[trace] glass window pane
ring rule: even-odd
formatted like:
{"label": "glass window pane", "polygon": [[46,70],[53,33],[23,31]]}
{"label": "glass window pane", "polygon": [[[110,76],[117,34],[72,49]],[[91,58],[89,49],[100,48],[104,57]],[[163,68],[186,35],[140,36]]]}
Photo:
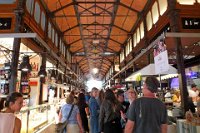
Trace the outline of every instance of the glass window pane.
{"label": "glass window pane", "polygon": [[138,27],[137,32],[137,43],[141,42],[140,41],[140,29]]}
{"label": "glass window pane", "polygon": [[177,0],[178,3],[185,5],[193,5],[195,2],[195,0]]}
{"label": "glass window pane", "polygon": [[39,2],[35,2],[35,6],[34,17],[36,22],[39,23],[40,23],[40,7],[38,3]]}
{"label": "glass window pane", "polygon": [[134,47],[136,47],[137,43],[137,37],[135,32],[134,37]]}
{"label": "glass window pane", "polygon": [[58,47],[58,35],[59,34],[55,33],[55,46]]}
{"label": "glass window pane", "polygon": [[160,15],[163,15],[167,9],[168,4],[167,1],[168,0],[158,0],[159,5]]}
{"label": "glass window pane", "polygon": [[146,17],[147,28],[148,32],[152,27],[153,22],[152,21],[151,12],[149,11]]}
{"label": "glass window pane", "polygon": [[64,53],[63,54],[65,58],[66,47],[64,47]]}
{"label": "glass window pane", "polygon": [[44,32],[45,30],[46,17],[44,13],[45,12],[42,12],[41,17],[41,26],[43,30]]}
{"label": "glass window pane", "polygon": [[152,13],[153,21],[154,25],[158,20],[159,18],[158,5],[156,1],[152,7]]}
{"label": "glass window pane", "polygon": [[54,32],[55,32],[53,28],[52,29],[52,40],[53,44],[55,40],[55,36]]}
{"label": "glass window pane", "polygon": [[48,26],[48,37],[51,38],[51,23],[49,23]]}
{"label": "glass window pane", "polygon": [[34,0],[27,0],[26,3],[26,7],[29,13],[32,14],[33,12],[33,8]]}
{"label": "glass window pane", "polygon": [[129,42],[129,47],[130,51],[129,52],[133,51],[132,50],[132,39],[130,39]]}
{"label": "glass window pane", "polygon": [[143,21],[140,25],[140,30],[141,40],[144,36],[144,26]]}

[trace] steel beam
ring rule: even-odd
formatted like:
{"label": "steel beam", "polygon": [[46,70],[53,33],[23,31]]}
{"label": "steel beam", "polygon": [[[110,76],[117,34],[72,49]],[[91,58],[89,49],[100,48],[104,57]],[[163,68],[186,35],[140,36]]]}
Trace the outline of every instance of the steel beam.
{"label": "steel beam", "polygon": [[63,34],[79,26],[78,24],[74,26],[65,30],[62,32]]}

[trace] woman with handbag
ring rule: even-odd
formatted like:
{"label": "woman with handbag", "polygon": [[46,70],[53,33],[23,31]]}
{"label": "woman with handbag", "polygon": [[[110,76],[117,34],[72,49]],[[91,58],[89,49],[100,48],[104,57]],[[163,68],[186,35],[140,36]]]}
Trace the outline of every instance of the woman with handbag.
{"label": "woman with handbag", "polygon": [[72,95],[68,95],[66,99],[66,104],[63,105],[59,114],[59,120],[62,124],[63,123],[67,121],[67,124],[66,129],[67,133],[83,133],[84,131],[83,126],[82,128],[82,123],[79,110],[77,105],[73,105],[74,101],[74,97]]}

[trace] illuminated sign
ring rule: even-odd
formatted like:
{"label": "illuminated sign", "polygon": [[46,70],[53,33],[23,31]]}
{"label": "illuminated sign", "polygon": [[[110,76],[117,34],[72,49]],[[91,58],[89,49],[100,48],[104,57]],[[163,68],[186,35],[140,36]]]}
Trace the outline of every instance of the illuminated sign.
{"label": "illuminated sign", "polygon": [[182,18],[182,25],[183,29],[200,29],[200,18]]}
{"label": "illuminated sign", "polygon": [[11,26],[12,18],[0,18],[0,30],[7,30],[11,29]]}

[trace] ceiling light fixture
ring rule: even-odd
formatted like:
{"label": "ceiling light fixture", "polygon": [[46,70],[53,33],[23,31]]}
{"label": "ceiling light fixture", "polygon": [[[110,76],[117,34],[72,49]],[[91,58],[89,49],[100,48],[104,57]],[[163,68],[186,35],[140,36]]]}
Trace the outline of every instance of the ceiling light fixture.
{"label": "ceiling light fixture", "polygon": [[43,77],[47,76],[47,73],[45,69],[45,66],[41,65],[40,68],[39,73],[38,71],[38,76]]}
{"label": "ceiling light fixture", "polygon": [[22,71],[27,72],[33,71],[32,70],[32,66],[30,64],[29,60],[29,56],[27,55],[25,55],[22,60],[22,62],[19,67]]}
{"label": "ceiling light fixture", "polygon": [[98,71],[98,68],[93,68],[93,70],[92,70],[94,74],[98,73],[99,69]]}

